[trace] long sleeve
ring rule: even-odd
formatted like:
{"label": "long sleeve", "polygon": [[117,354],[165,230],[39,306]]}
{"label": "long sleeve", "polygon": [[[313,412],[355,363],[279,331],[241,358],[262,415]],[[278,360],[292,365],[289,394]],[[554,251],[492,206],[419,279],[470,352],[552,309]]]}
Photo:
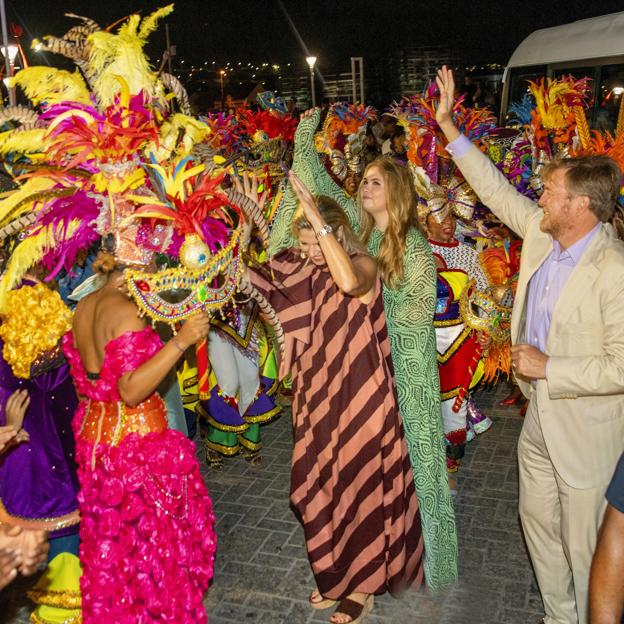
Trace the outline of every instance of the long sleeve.
{"label": "long sleeve", "polygon": [[[462,156],[454,156],[455,162],[464,176],[479,198],[496,216],[519,236],[524,238],[532,219],[538,216],[541,212],[537,204],[517,191],[513,186],[488,158],[473,145]],[[450,143],[447,150],[453,155]]]}
{"label": "long sleeve", "polygon": [[[440,391],[433,320],[436,297],[436,271],[432,252],[427,241],[419,231],[413,228],[408,233],[404,259],[405,273],[403,281],[397,289],[384,288],[384,303],[390,339],[399,403],[419,501],[425,548],[425,576],[429,588],[435,590],[444,588],[456,582],[458,553],[455,519],[448,483],[440,403]],[[379,244],[379,235],[374,230],[375,244]]]}
{"label": "long sleeve", "polygon": [[[314,114],[300,122],[295,133],[295,148],[293,164],[293,170],[307,188],[315,195],[325,195],[334,199],[343,209],[347,215],[354,231],[359,231],[359,225],[355,201],[347,196],[343,190],[337,185],[326,170],[317,153],[314,146],[314,134],[318,126],[321,112],[317,110]],[[289,183],[276,212],[271,233],[270,250],[273,255],[288,247],[294,246],[296,242],[293,238],[291,232],[292,219],[296,209],[297,201]]]}
{"label": "long sleeve", "polygon": [[432,325],[436,301],[436,270],[432,252],[429,245],[423,235],[414,228],[408,234],[405,254],[404,267],[404,278],[400,288],[394,290],[392,311],[387,313],[389,323],[412,327],[416,325]]}
{"label": "long sleeve", "polygon": [[286,335],[304,344],[310,343],[310,318],[312,311],[312,306],[310,286],[310,269],[302,267],[302,262],[293,260],[288,252],[283,252],[273,259],[266,269],[270,272],[270,276],[253,270],[249,270],[249,279],[253,286],[265,296],[276,312]]}

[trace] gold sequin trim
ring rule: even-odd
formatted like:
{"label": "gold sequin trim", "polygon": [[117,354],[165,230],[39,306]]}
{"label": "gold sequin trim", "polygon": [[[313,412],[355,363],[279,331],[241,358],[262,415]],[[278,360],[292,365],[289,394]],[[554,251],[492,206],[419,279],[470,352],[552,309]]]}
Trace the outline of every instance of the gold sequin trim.
{"label": "gold sequin trim", "polygon": [[27,593],[28,597],[35,603],[52,607],[70,609],[80,609],[82,605],[80,592],[67,590],[63,591],[30,589]]}

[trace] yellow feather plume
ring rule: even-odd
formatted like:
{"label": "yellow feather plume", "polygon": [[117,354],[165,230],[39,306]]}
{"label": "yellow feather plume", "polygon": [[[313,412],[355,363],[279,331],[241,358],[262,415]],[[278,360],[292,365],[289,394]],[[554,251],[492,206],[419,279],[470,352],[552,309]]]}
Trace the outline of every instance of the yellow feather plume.
{"label": "yellow feather plume", "polygon": [[[38,234],[27,238],[18,245],[13,252],[0,282],[0,314],[6,314],[7,293],[20,283],[30,268],[40,261],[44,254],[56,245],[56,232],[54,226],[47,226]],[[80,223],[78,220],[70,221],[64,238],[69,238],[74,234]]]}
{"label": "yellow feather plume", "polygon": [[195,145],[203,141],[211,132],[210,126],[196,119],[180,113],[176,113],[170,117],[162,124],[158,144],[151,145],[148,149],[148,153],[153,152],[157,160],[161,162],[174,154],[178,157],[182,157],[188,155]]}
{"label": "yellow feather plume", "polygon": [[156,29],[158,21],[172,13],[174,9],[174,4],[170,4],[157,10],[143,20],[138,34],[139,38],[145,41],[150,34]]}
{"label": "yellow feather plume", "polygon": [[32,130],[13,130],[0,133],[0,154],[4,155],[13,152],[24,154],[42,153],[48,149],[50,144],[46,137],[47,132],[46,129],[41,129],[37,128]]}
{"label": "yellow feather plume", "polygon": [[37,200],[39,193],[50,189],[54,187],[55,182],[49,178],[43,177],[36,177],[28,180],[17,190],[10,192],[6,198],[0,200],[0,227],[3,227],[8,222],[17,218],[23,214],[32,210],[34,204]]}
{"label": "yellow feather plume", "polygon": [[49,67],[34,66],[20,70],[11,80],[11,86],[20,86],[35,106],[43,102],[54,104],[65,101],[74,101],[89,105],[90,101],[88,89],[80,74]]}
{"label": "yellow feather plume", "polygon": [[101,31],[93,33],[88,37],[89,49],[89,69],[95,77],[92,85],[100,103],[105,106],[110,105],[120,91],[119,75],[124,78],[132,95],[144,91],[150,98],[165,102],[165,97],[163,88],[155,73],[151,70],[143,49],[147,37],[154,29],[158,20],[173,11],[173,4],[156,11],[146,18],[139,29],[140,19],[139,15],[133,15],[120,28],[117,34]]}

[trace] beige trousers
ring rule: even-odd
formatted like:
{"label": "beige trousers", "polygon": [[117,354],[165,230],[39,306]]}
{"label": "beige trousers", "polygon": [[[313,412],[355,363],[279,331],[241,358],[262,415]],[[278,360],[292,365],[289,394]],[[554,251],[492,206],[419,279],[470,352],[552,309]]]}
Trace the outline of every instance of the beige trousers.
{"label": "beige trousers", "polygon": [[547,450],[538,418],[536,398],[533,394],[525,419],[518,446],[519,474],[519,512],[529,552],[543,601],[546,615],[545,624],[588,624],[588,591],[590,567],[598,531],[606,506],[605,494],[608,483],[601,487],[586,489],[575,489],[566,484],[554,468]]}

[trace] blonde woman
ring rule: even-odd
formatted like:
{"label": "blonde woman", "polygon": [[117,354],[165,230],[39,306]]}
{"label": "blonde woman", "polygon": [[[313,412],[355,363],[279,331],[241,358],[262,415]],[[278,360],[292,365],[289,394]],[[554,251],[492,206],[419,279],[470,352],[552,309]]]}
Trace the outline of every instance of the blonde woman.
{"label": "blonde woman", "polygon": [[273,257],[271,264],[271,282],[254,273],[249,276],[257,287],[263,290],[280,316],[286,335],[286,363],[281,372],[292,372],[294,439],[290,499],[303,526],[308,554],[318,588],[308,597],[312,608],[323,609],[338,603],[330,624],[357,624],[373,607],[373,595],[419,587],[423,580],[422,556],[423,548],[418,503],[393,380],[381,285],[376,264],[352,231],[346,215],[332,199],[312,196],[293,174],[291,182],[299,198],[300,210],[294,215],[292,230],[296,244]]}
{"label": "blonde woman", "polygon": [[[352,227],[367,246],[369,253],[377,259],[383,286],[383,297],[400,408],[410,455],[419,502],[425,549],[425,579],[430,589],[441,589],[453,583],[457,577],[457,540],[454,514],[447,476],[433,320],[436,298],[436,270],[431,250],[417,223],[414,191],[408,170],[389,158],[376,159],[366,168],[355,203],[335,184],[320,161],[314,149],[313,136],[319,121],[319,111],[313,110],[303,115],[295,136],[295,154],[293,168],[312,192],[329,196],[339,203],[349,218]],[[287,191],[278,212],[272,234],[272,253],[292,243],[290,228],[296,204],[294,191]]]}

